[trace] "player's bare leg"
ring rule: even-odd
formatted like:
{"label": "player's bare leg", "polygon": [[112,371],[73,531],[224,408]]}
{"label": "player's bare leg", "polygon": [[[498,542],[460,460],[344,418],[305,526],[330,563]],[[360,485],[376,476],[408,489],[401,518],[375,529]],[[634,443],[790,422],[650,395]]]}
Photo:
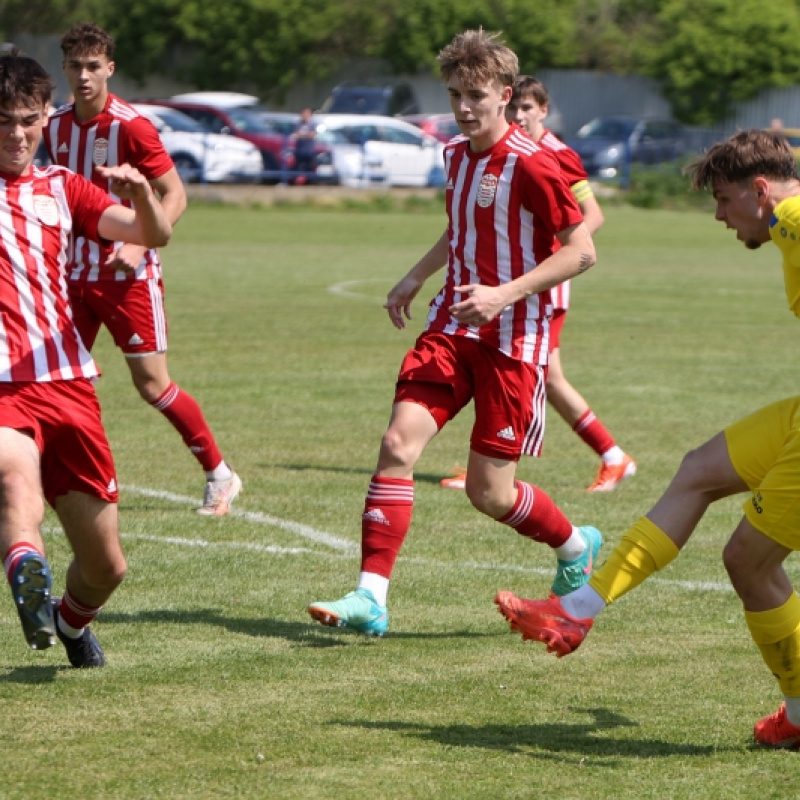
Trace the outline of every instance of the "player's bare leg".
{"label": "player's bare leg", "polygon": [[371,636],[382,636],[388,628],[387,596],[390,579],[395,561],[410,526],[413,503],[413,470],[422,452],[438,431],[437,423],[426,407],[410,402],[394,403],[389,425],[382,439],[376,470],[368,489],[362,521],[362,561],[357,589],[336,601],[315,601],[308,606],[308,613],[322,625],[346,627]]}
{"label": "player's bare leg", "polygon": [[166,352],[156,352],[137,356],[127,355],[126,360],[133,382],[142,398],[162,413],[180,434],[189,449],[205,471],[206,479],[203,505],[196,510],[204,516],[221,516],[228,513],[232,504],[242,490],[242,480],[224,460],[211,431],[196,400],[171,381],[167,366]]}
{"label": "player's bare leg", "polygon": [[57,635],[65,647],[71,664],[79,668],[103,667],[105,663],[103,651],[89,625],[124,578],[127,568],[118,533],[118,519],[117,506],[85,493],[73,491],[56,499],[56,511],[75,555],[67,570],[66,589],[63,598],[54,598],[54,609]]}
{"label": "player's bare leg", "polygon": [[0,428],[0,553],[26,640],[32,649],[46,649],[55,643],[55,628],[50,603],[52,580],[40,530],[44,515],[44,502],[40,474],[40,457],[38,448],[31,437],[10,428]]}

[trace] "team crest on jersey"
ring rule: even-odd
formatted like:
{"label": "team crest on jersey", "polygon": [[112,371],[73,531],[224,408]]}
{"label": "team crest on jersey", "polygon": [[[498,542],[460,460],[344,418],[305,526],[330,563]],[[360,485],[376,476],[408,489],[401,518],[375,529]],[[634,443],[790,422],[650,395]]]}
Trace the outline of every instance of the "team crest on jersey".
{"label": "team crest on jersey", "polygon": [[104,138],[99,138],[94,141],[92,156],[93,163],[98,166],[105,165],[107,161],[108,149],[108,140]]}
{"label": "team crest on jersey", "polygon": [[484,174],[481,179],[478,190],[477,197],[477,204],[482,208],[486,208],[490,206],[494,200],[498,184],[498,179],[496,175],[490,174]]}
{"label": "team crest on jersey", "polygon": [[56,202],[52,197],[45,195],[34,195],[33,200],[34,210],[37,216],[42,223],[49,226],[57,225],[59,219],[58,210]]}

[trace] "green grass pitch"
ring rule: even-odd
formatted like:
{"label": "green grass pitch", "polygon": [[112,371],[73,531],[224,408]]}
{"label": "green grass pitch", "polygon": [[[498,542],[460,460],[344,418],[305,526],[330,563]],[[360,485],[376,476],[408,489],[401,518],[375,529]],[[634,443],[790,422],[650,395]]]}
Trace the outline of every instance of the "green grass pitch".
{"label": "green grass pitch", "polygon": [[[442,231],[442,211],[258,209],[191,205],[164,254],[172,378],[199,400],[225,454],[244,478],[245,492],[229,519],[203,519],[192,512],[202,493],[203,474],[168,423],[136,396],[122,360],[104,333],[95,352],[105,372],[98,388],[122,486],[119,514],[130,574],[95,624],[109,662],[103,671],[72,671],[59,646],[40,654],[27,650],[9,597],[0,606],[1,798],[158,798],[459,798],[654,798],[785,798],[798,796],[799,755],[752,750],[749,741],[754,721],[777,707],[780,695],[750,639],[721,562],[721,549],[740,515],[741,497],[713,506],[679,559],[603,615],[580,651],[560,661],[510,632],[491,602],[498,588],[543,597],[551,581],[554,555],[473,511],[463,493],[440,489],[438,480],[466,458],[471,409],[439,435],[418,464],[415,516],[390,592],[391,632],[380,642],[313,624],[304,609],[313,600],[336,598],[354,586],[358,570],[359,519],[402,356],[421,328],[436,277],[424,288],[407,331],[395,331],[381,307],[386,293]],[[639,474],[612,494],[586,494],[597,467],[595,456],[551,413],[543,457],[520,464],[520,476],[545,488],[575,522],[602,528],[609,548],[653,504],[686,452],[744,413],[798,391],[800,325],[786,309],[777,249],[749,253],[709,213],[649,211],[609,206],[597,242],[599,263],[576,281],[561,350],[567,375],[639,466]],[[70,553],[53,514],[48,514],[45,535],[59,591]],[[787,567],[800,580],[796,558]]]}

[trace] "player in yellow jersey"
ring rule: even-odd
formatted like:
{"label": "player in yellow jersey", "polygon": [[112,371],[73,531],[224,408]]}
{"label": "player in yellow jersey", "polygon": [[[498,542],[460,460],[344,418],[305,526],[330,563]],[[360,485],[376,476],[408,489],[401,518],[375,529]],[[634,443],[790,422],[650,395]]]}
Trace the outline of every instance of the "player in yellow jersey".
{"label": "player in yellow jersey", "polygon": [[[783,699],[779,710],[756,723],[753,737],[759,745],[800,749],[800,601],[782,565],[789,554],[800,549],[800,396],[777,402],[728,427],[685,456],[669,487],[651,510],[627,531],[616,548],[585,586],[562,597],[539,601],[527,600],[502,590],[495,599],[501,613],[524,638],[539,640],[560,657],[572,652],[582,643],[597,616],[610,604],[671,562],[686,543],[711,502],[741,492],[749,492],[743,516],[724,549],[723,560],[734,588],[743,602],[746,623],[768,669],[777,679]],[[711,189],[716,203],[716,218],[733,231],[749,250],[772,240],[781,250],[787,299],[791,310],[800,318],[800,181],[794,155],[783,138],[766,131],[748,130],[715,145],[690,167],[693,189]]]}

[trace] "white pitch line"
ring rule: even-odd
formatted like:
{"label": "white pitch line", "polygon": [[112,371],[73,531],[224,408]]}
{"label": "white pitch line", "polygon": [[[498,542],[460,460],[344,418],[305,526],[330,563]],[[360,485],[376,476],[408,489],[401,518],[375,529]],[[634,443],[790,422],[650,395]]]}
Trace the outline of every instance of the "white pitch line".
{"label": "white pitch line", "polygon": [[[255,543],[211,541],[200,539],[186,539],[178,537],[160,537],[156,535],[121,533],[120,538],[125,539],[158,542],[187,547],[234,549],[285,555],[324,555],[328,557],[340,557],[330,553],[324,554],[309,548],[289,548]],[[247,512],[233,508],[229,514],[257,524],[264,524],[283,529],[316,543],[325,545],[346,555],[354,554],[360,551],[359,545],[352,542],[302,524],[255,512]],[[429,567],[483,571],[496,571],[548,576],[552,575],[553,569],[496,563],[467,562],[453,563],[412,557],[407,558],[400,556],[397,561]],[[690,591],[729,593],[733,591],[731,584],[714,582],[675,580],[653,577],[648,583],[681,588]],[[121,490],[144,496],[166,500],[184,505],[196,505],[197,499],[168,492],[133,486],[120,486]],[[59,528],[49,532],[64,533]]]}
{"label": "white pitch line", "polygon": [[[232,508],[228,514],[254,523],[268,525],[282,529],[301,537],[343,552],[355,552],[359,547],[350,541],[296,522],[256,512],[248,512]],[[184,505],[197,505],[197,499],[168,492],[133,486],[120,486],[120,490],[143,496],[167,500]]]}
{"label": "white pitch line", "polygon": [[353,287],[368,283],[378,283],[387,284],[384,279],[375,278],[371,279],[359,279],[339,282],[328,287],[328,292],[340,296],[355,299],[365,299],[381,303],[385,302],[385,295],[380,297],[362,292],[358,291],[353,291]]}

